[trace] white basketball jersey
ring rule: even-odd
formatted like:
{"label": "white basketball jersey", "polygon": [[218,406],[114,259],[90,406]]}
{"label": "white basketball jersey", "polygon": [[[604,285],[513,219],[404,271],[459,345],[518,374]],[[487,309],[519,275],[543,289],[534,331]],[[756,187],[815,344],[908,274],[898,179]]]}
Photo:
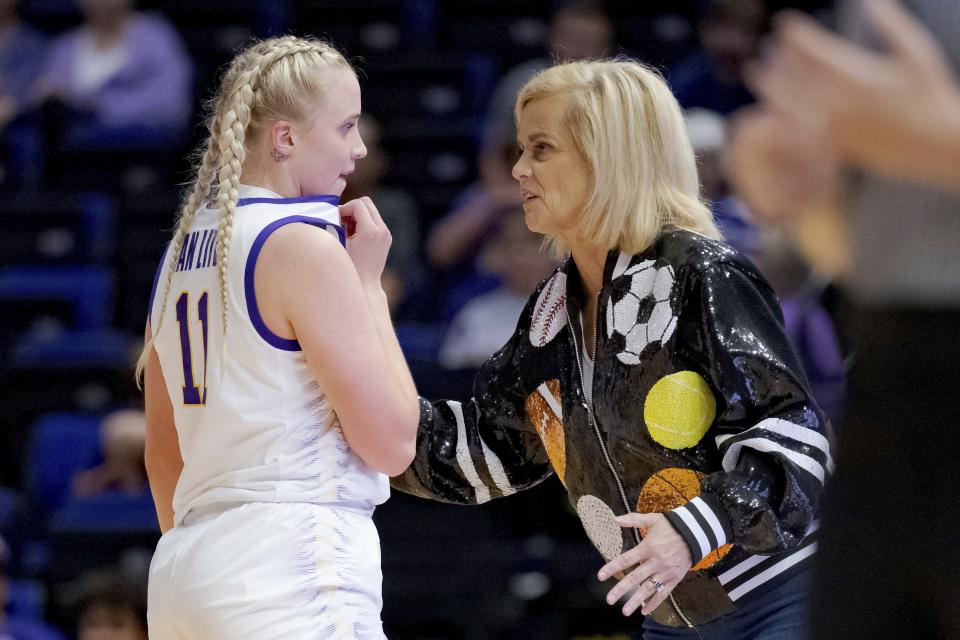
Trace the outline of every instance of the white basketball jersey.
{"label": "white basketball jersey", "polygon": [[[160,327],[155,345],[173,408],[184,467],[174,495],[175,524],[179,525],[190,510],[225,503],[252,502],[296,502],[326,504],[369,511],[389,497],[388,477],[369,468],[347,445],[334,412],[308,366],[297,340],[286,340],[270,332],[260,316],[254,289],[254,270],[260,250],[271,233],[285,224],[305,223],[327,229],[343,240],[336,197],[325,196],[285,199],[263,188],[241,186],[228,259],[227,335],[222,341],[223,312],[215,253],[216,209],[202,208],[189,230],[179,255],[166,254],[158,270],[150,305],[151,328]],[[172,260],[175,268],[161,324],[160,320],[164,280]]]}

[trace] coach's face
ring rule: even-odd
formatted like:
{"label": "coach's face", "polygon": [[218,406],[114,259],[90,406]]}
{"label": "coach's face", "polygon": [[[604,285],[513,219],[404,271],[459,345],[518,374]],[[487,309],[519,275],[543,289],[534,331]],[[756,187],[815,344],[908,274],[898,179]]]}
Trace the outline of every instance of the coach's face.
{"label": "coach's face", "polygon": [[569,236],[579,220],[590,192],[591,169],[562,118],[566,100],[558,96],[531,101],[521,111],[518,124],[518,143],[521,154],[512,171],[513,177],[519,182],[526,222],[531,231],[543,234]]}

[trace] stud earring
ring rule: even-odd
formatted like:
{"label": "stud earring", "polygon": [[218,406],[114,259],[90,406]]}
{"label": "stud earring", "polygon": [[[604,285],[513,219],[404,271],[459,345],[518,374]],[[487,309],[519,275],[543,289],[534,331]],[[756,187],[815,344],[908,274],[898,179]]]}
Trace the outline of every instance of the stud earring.
{"label": "stud earring", "polygon": [[271,153],[272,158],[277,162],[283,161],[287,156],[281,153],[278,149],[274,148]]}

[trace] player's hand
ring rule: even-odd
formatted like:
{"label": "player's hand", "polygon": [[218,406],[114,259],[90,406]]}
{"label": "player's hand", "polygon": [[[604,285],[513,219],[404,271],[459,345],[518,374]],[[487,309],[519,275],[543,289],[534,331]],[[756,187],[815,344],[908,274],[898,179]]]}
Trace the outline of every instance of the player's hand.
{"label": "player's hand", "polygon": [[392,239],[390,232],[372,201],[369,197],[362,197],[340,205],[341,222],[347,231],[347,251],[364,285],[380,287],[381,278]]}
{"label": "player's hand", "polygon": [[[625,616],[630,616],[642,604],[642,613],[646,616],[660,605],[685,576],[693,564],[689,549],[680,535],[662,513],[634,513],[616,517],[617,522],[624,527],[635,527],[645,531],[643,539],[639,545],[616,557],[600,569],[598,577],[602,582],[621,571],[627,573],[607,594],[607,603],[612,605],[625,595],[633,591],[622,610]],[[658,591],[657,583],[663,585]]]}

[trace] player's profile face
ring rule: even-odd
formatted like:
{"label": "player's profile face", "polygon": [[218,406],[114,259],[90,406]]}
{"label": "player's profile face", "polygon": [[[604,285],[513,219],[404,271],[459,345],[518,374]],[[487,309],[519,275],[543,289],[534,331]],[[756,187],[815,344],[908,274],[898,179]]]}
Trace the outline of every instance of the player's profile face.
{"label": "player's profile face", "polygon": [[316,112],[313,120],[302,127],[294,127],[295,150],[291,157],[291,173],[299,185],[300,195],[341,195],[346,185],[346,176],[354,171],[357,161],[366,156],[366,148],[361,138],[357,125],[361,110],[360,86],[354,73],[347,69],[326,72],[330,77],[325,79],[326,92]]}
{"label": "player's profile face", "polygon": [[570,235],[580,217],[589,194],[591,170],[587,161],[577,146],[570,131],[563,121],[564,100],[556,96],[531,101],[521,111],[518,124],[518,144],[522,154],[511,171],[520,184],[527,226],[534,232],[553,235]]}

